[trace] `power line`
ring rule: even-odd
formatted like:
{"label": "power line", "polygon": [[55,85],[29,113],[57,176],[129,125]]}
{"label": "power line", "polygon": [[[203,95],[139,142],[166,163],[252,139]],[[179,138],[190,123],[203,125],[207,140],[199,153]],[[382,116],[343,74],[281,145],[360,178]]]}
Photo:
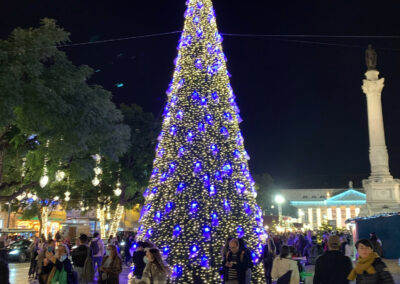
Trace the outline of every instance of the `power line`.
{"label": "power line", "polygon": [[[355,48],[365,48],[365,46],[346,44],[331,42],[327,42],[304,40],[308,38],[322,38],[362,39],[400,39],[400,35],[386,35],[382,36],[376,35],[327,35],[287,34],[247,34],[225,33],[221,33],[221,35],[231,37],[261,38],[267,38],[272,40],[290,42],[297,43],[318,45],[333,46]],[[158,37],[182,33],[182,31],[173,31],[171,32],[157,33],[142,35],[109,39],[103,40],[73,43],[28,49],[23,49],[7,51],[3,51],[2,53],[12,53],[24,51],[31,51],[52,48],[65,48],[79,46],[91,45],[130,40]],[[400,51],[400,49],[378,47],[375,49],[398,51]],[[289,39],[291,38],[302,38],[303,40]]]}

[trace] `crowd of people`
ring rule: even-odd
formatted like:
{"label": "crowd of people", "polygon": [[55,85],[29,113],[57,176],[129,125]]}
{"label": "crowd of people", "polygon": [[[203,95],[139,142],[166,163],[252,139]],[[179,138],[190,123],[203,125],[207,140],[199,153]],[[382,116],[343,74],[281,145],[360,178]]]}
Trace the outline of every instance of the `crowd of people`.
{"label": "crowd of people", "polygon": [[[270,234],[263,247],[262,261],[264,265],[266,284],[296,284],[303,283],[308,266],[313,265],[308,271],[314,271],[313,284],[346,284],[351,282],[373,284],[394,284],[393,279],[382,259],[383,255],[382,243],[374,232],[370,234],[370,239],[361,239],[354,244],[351,236],[347,234],[340,234],[336,232],[325,232],[317,237],[311,230],[306,233],[300,233]],[[127,267],[134,265],[133,277],[129,280],[130,284],[166,284],[171,276],[171,270],[162,257],[159,249],[149,241],[135,243],[133,235],[129,234],[122,239],[118,236],[110,236],[105,245],[100,235],[97,231],[90,240],[86,234],[81,234],[73,248],[70,242],[56,234],[56,238],[34,238],[29,248],[31,258],[29,272],[29,278],[37,278],[40,284],[84,284],[91,283],[96,280],[101,284],[118,284],[124,263]],[[224,284],[250,284],[253,264],[251,253],[243,239],[228,238],[225,245],[221,251],[222,262],[220,271]],[[11,240],[6,238],[0,241],[0,284],[9,284],[9,275],[6,246]]]}

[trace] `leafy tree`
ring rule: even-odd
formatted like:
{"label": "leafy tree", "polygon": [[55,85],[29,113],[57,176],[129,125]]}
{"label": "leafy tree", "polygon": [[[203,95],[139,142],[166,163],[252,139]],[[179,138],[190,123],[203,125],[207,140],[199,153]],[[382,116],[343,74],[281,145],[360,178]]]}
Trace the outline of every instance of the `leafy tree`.
{"label": "leafy tree", "polygon": [[271,175],[267,173],[262,173],[264,174],[254,176],[254,179],[256,183],[257,197],[256,199],[257,203],[265,213],[271,211],[271,206],[274,205],[273,199],[274,197],[274,181]]}
{"label": "leafy tree", "polygon": [[[16,28],[7,39],[0,41],[0,111],[0,195],[0,201],[11,200],[26,190],[35,191],[41,200],[51,199],[56,195],[60,196],[68,188],[75,197],[80,191],[80,185],[88,183],[93,175],[94,162],[90,155],[97,153],[115,161],[128,149],[130,133],[128,126],[123,124],[123,115],[111,101],[111,93],[105,90],[101,86],[89,84],[88,81],[94,72],[89,66],[75,66],[57,46],[69,41],[69,33],[58,26],[54,20],[42,19],[40,27],[26,29]],[[44,189],[37,184],[43,172],[45,156],[48,160],[47,165],[50,182]],[[54,181],[55,172],[61,169],[67,172],[66,178],[59,182]],[[24,156],[27,160],[22,168]],[[92,192],[93,187],[86,187]]]}

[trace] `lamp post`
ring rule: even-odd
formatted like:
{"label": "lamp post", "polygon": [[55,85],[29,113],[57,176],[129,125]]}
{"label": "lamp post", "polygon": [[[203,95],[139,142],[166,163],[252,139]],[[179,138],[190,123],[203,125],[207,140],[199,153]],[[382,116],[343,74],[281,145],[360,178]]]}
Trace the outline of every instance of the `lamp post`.
{"label": "lamp post", "polygon": [[6,204],[8,204],[8,214],[7,225],[7,229],[9,229],[10,221],[11,207],[11,202],[7,202]]}
{"label": "lamp post", "polygon": [[276,195],[275,197],[275,201],[278,205],[279,222],[280,225],[282,222],[282,204],[285,202],[285,198],[281,195]]}

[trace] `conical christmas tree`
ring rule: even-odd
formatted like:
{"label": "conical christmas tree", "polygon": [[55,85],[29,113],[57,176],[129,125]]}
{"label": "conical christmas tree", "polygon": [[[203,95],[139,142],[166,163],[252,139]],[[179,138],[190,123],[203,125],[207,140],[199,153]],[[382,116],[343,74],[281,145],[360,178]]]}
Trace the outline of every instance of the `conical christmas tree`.
{"label": "conical christmas tree", "polygon": [[221,249],[229,236],[243,238],[252,252],[252,259],[255,264],[252,277],[254,283],[263,283],[264,274],[262,265],[258,261],[262,251],[262,240],[265,234],[262,224],[261,209],[256,205],[254,183],[249,171],[247,161],[249,157],[244,148],[242,135],[238,126],[241,120],[229,79],[225,56],[222,50],[222,37],[218,32],[211,0],[186,1],[185,24],[178,47],[175,72],[167,93],[168,98],[164,113],[164,118],[149,186],[144,193],[145,203],[142,212],[137,240],[148,239],[157,245],[173,269],[174,283],[221,283],[221,277],[218,271],[222,263]]}

